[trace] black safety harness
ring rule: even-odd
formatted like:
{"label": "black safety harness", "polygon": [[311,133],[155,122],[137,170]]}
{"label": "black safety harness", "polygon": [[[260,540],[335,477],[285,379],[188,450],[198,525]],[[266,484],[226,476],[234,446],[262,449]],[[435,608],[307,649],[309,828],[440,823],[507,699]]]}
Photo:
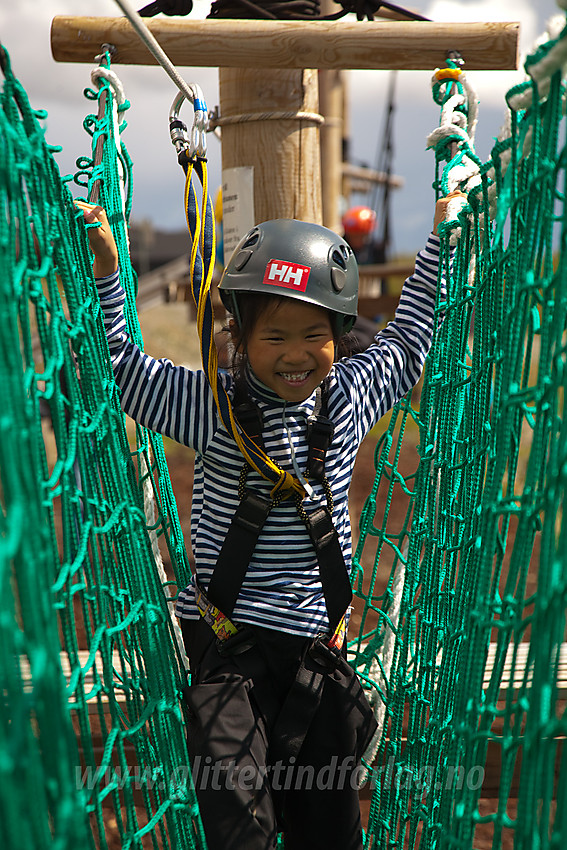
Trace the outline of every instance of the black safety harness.
{"label": "black safety harness", "polygon": [[[339,538],[332,520],[333,501],[325,470],[325,457],[333,436],[334,427],[327,415],[327,387],[326,382],[318,389],[314,410],[308,420],[308,463],[305,476],[323,485],[327,504],[308,510],[300,496],[296,496],[296,506],[300,517],[305,525],[316,552],[330,627],[330,634],[321,635],[313,641],[312,654],[318,654],[327,666],[336,664],[344,639],[344,618],[352,598],[352,592]],[[248,488],[246,482],[250,467],[245,461],[239,479],[239,503],[226,536],[206,592],[198,586],[196,598],[201,615],[217,635],[217,648],[221,654],[237,654],[250,648],[255,641],[253,629],[246,626],[236,626],[230,619],[261,531],[272,508],[281,502],[281,497],[273,499]],[[259,447],[263,449],[263,419],[261,410],[250,398],[245,390],[241,388],[236,391],[233,407],[239,424]]]}
{"label": "black safety harness", "polygon": [[[334,426],[327,416],[327,391],[325,384],[318,392],[315,408],[308,421],[309,456],[306,477],[323,484],[327,505],[308,511],[300,497],[296,499],[298,513],[305,524],[316,552],[330,625],[329,633],[321,634],[306,644],[294,681],[281,708],[270,737],[270,756],[272,760],[297,758],[309,729],[320,705],[326,678],[332,676],[334,688],[342,691],[342,704],[355,735],[353,753],[356,763],[360,760],[376,729],[376,722],[355,671],[348,663],[343,652],[346,628],[345,615],[353,596],[338,535],[332,521],[333,504],[329,484],[325,475],[325,456],[332,439]],[[231,657],[232,663],[246,675],[246,652],[257,644],[254,627],[233,624],[230,618],[259,536],[271,509],[282,500],[266,498],[247,488],[246,481],[250,467],[245,463],[239,479],[239,504],[230,526],[206,593],[197,586],[196,601],[203,619],[214,630],[218,653]],[[239,423],[258,446],[263,448],[263,426],[261,410],[246,396],[241,398],[237,395],[234,404]]]}

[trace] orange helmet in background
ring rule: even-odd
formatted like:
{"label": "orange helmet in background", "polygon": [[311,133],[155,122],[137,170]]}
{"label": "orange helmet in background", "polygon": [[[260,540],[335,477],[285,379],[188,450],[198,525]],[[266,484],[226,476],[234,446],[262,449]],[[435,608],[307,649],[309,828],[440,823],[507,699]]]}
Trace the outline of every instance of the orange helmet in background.
{"label": "orange helmet in background", "polygon": [[366,206],[355,206],[346,211],[342,218],[342,224],[345,234],[353,234],[368,235],[374,227],[376,220],[376,215],[375,211]]}

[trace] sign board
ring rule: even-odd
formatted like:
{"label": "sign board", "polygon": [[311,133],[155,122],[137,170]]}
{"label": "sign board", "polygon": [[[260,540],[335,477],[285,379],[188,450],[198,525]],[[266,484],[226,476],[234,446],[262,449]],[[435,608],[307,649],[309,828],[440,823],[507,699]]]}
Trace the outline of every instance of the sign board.
{"label": "sign board", "polygon": [[254,210],[254,166],[243,166],[223,170],[222,180],[223,222],[224,261],[226,265],[233,251],[242,237],[255,225]]}

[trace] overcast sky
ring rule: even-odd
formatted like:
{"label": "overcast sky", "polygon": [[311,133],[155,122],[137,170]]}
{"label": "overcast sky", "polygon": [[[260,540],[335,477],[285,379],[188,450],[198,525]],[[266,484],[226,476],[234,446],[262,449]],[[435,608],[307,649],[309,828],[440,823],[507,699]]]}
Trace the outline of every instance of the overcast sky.
{"label": "overcast sky", "polygon": [[[90,83],[89,65],[56,63],[50,55],[50,22],[56,14],[81,15],[117,15],[121,12],[113,0],[2,0],[0,7],[0,39],[9,52],[14,71],[26,89],[34,107],[47,109],[46,133],[49,142],[64,146],[58,160],[62,173],[74,171],[75,157],[89,152],[87,138],[82,128],[82,119],[93,107],[81,94]],[[185,226],[182,206],[183,180],[168,133],[168,111],[177,89],[163,70],[157,67],[116,66],[132,106],[127,115],[129,125],[124,138],[135,164],[133,220],[149,219],[162,229],[181,229]],[[416,251],[428,233],[432,215],[434,161],[432,152],[425,150],[425,139],[438,122],[438,107],[431,101],[429,72],[399,72],[398,76],[394,148],[394,170],[406,183],[394,196],[393,244],[395,251]],[[407,5],[437,22],[497,20],[520,20],[522,27],[521,48],[525,53],[543,31],[550,16],[559,12],[556,0],[415,0]],[[348,71],[351,139],[352,160],[374,166],[384,119],[385,93],[388,87],[388,72]],[[524,77],[512,72],[468,72],[479,95],[480,111],[476,145],[478,156],[486,160],[505,116],[504,91]],[[200,84],[210,109],[218,103],[217,70],[204,68],[182,68],[183,79]],[[211,187],[216,188],[221,181],[220,142],[209,134],[208,140]],[[206,17],[210,3],[196,0],[192,17]]]}

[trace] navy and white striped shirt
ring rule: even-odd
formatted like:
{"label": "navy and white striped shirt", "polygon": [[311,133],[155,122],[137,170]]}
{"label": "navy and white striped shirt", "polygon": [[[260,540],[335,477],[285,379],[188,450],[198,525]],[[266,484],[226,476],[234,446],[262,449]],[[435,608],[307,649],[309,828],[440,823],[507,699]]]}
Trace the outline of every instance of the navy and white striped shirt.
{"label": "navy and white striped shirt", "polygon": [[[203,372],[177,366],[166,359],[157,360],[139,350],[128,338],[123,315],[124,294],[117,273],[97,282],[115,377],[121,392],[121,406],[135,421],[195,449],[195,470],[191,518],[191,540],[199,583],[206,589],[238,503],[238,477],[244,461],[237,446],[218,419],[213,396]],[[432,339],[439,250],[439,239],[431,234],[425,249],[417,255],[415,272],[404,285],[394,320],[376,335],[375,341],[366,351],[333,364],[329,377],[328,415],[335,427],[332,443],[327,452],[325,467],[334,501],[333,520],[340,539],[348,569],[351,565],[351,531],[348,509],[348,491],[358,447],[369,430],[418,380]],[[293,499],[286,499],[270,512],[250,563],[232,618],[235,622],[263,626],[296,635],[313,636],[327,629],[328,623],[316,555]],[[300,470],[307,466],[307,419],[313,411],[316,393],[300,404],[287,403],[250,374],[248,391],[263,413],[265,451],[282,468],[293,472],[289,432]],[[199,617],[192,583],[179,594],[175,614],[193,620]],[[253,470],[248,477],[247,485],[268,497],[270,485]],[[311,506],[327,504],[321,484],[314,484],[316,499]],[[233,381],[228,374],[220,376],[230,393]]]}

